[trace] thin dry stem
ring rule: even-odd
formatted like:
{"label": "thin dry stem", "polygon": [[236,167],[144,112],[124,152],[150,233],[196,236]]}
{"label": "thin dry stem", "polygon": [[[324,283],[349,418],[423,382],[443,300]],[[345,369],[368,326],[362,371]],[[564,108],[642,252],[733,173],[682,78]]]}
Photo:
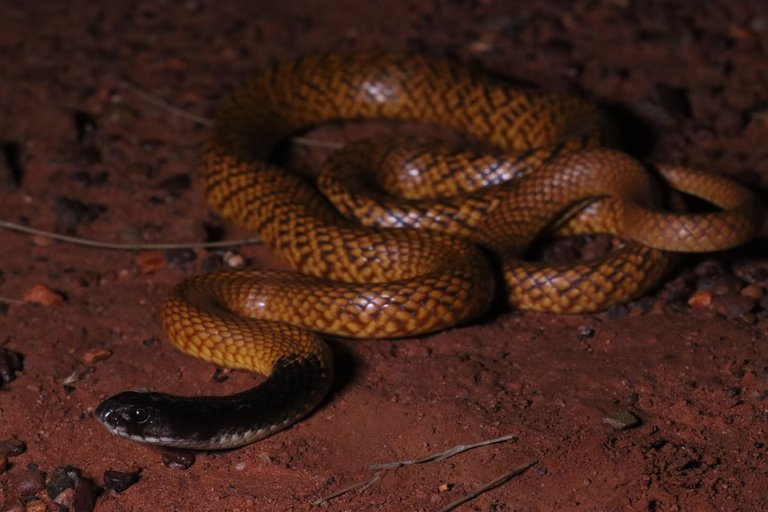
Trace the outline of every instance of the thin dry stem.
{"label": "thin dry stem", "polygon": [[187,243],[130,244],[126,243],[118,243],[98,241],[84,238],[60,234],[29,227],[14,223],[0,220],[0,227],[19,232],[29,234],[63,242],[97,248],[112,250],[135,251],[162,250],[203,248],[207,249],[212,248],[216,248],[229,247],[260,243],[259,238],[253,238],[230,241]]}

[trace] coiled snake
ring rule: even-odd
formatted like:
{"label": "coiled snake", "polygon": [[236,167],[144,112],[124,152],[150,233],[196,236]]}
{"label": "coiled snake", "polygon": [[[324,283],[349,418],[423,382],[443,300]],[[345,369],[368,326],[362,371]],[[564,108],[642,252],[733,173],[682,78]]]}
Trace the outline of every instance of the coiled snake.
{"label": "coiled snake", "polygon": [[[252,79],[224,101],[206,149],[200,177],[207,199],[217,213],[252,229],[298,272],[259,270],[227,271],[191,278],[172,290],[162,309],[163,326],[172,343],[182,351],[218,365],[257,372],[268,377],[261,385],[233,396],[183,398],[157,393],[123,392],[102,402],[96,415],[114,434],[148,443],[203,449],[230,448],[258,440],[300,419],[322,399],[331,383],[333,365],[329,349],[318,333],[362,338],[415,336],[471,321],[484,313],[496,295],[504,297],[511,307],[566,313],[596,311],[633,298],[657,284],[670,264],[669,251],[709,251],[732,247],[750,239],[757,229],[758,203],[748,191],[724,179],[673,166],[658,166],[659,180],[626,154],[600,147],[607,122],[598,108],[584,100],[560,93],[517,89],[443,60],[390,54],[358,54],[314,56],[279,66]],[[371,118],[414,120],[445,125],[499,149],[489,154],[435,147],[423,141],[395,139],[355,142],[335,154],[324,164],[319,183],[328,200],[309,182],[269,162],[275,144],[300,130],[331,120]],[[542,232],[569,233],[607,232],[623,239],[625,245],[597,262],[547,266],[520,259]],[[659,211],[658,181],[715,203],[721,211],[691,215]],[[378,168],[394,169],[393,174],[378,174]]]}

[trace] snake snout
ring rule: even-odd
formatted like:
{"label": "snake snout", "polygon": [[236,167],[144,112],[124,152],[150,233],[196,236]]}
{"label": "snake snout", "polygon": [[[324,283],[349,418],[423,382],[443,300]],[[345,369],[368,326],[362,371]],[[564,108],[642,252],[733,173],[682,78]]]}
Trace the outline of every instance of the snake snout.
{"label": "snake snout", "polygon": [[134,392],[124,392],[104,400],[95,410],[96,418],[111,432],[119,436],[135,439],[146,437],[147,431],[151,430],[154,421],[154,411],[152,407],[146,404],[146,394]]}

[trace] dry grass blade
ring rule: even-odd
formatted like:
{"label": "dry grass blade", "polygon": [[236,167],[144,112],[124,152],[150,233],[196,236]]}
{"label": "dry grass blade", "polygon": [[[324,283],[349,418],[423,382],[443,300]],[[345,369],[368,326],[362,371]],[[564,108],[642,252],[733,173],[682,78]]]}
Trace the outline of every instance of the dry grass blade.
{"label": "dry grass blade", "polygon": [[373,477],[363,482],[359,482],[341,489],[329,495],[320,498],[311,503],[316,506],[317,506],[356,489],[361,493],[366,489],[379,480],[381,476],[380,473],[376,473]]}
{"label": "dry grass blade", "polygon": [[6,221],[0,221],[0,227],[15,231],[73,244],[102,249],[130,251],[165,250],[204,248],[204,249],[229,247],[260,243],[259,238],[252,238],[232,241],[179,243],[137,244],[113,243],[93,240],[45,231],[29,227]]}
{"label": "dry grass blade", "polygon": [[449,512],[454,510],[463,504],[468,502],[493,489],[505,483],[513,478],[522,474],[534,465],[538,463],[538,460],[534,460],[530,462],[501,475],[495,479],[489,482],[479,489],[457,500],[440,509],[440,512]]}
{"label": "dry grass blade", "polygon": [[517,437],[513,435],[508,435],[467,445],[458,445],[444,451],[429,455],[419,459],[413,460],[408,460],[369,465],[369,468],[373,470],[392,469],[408,465],[419,464],[442,461],[466,451],[486,446],[509,441],[516,441]]}

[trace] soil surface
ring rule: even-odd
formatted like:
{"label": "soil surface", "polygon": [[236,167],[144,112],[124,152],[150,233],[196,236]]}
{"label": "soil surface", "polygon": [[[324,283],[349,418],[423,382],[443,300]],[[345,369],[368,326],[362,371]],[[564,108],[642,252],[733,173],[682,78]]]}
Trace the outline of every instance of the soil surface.
{"label": "soil surface", "polygon": [[[108,251],[2,230],[0,236],[0,359],[8,367],[0,393],[0,500],[5,510],[90,510],[107,511],[438,510],[518,467],[534,463],[528,470],[462,506],[460,510],[709,511],[768,510],[768,298],[768,238],[729,252],[687,258],[659,289],[636,302],[597,315],[565,316],[499,311],[474,324],[425,337],[392,341],[331,340],[340,373],[329,397],[315,413],[292,428],[237,451],[198,454],[190,468],[184,454],[168,454],[112,436],[91,415],[98,402],[119,391],[142,387],[182,394],[226,394],[254,385],[254,376],[240,372],[226,373],[179,353],[163,340],[157,309],[170,288],[185,277],[229,265],[280,266],[268,250],[255,246],[226,250]],[[378,48],[420,52],[446,57],[544,88],[578,92],[615,112],[627,149],[646,160],[687,164],[731,176],[764,194],[768,188],[768,3],[758,0],[694,2],[634,1],[297,1],[293,2],[131,1],[4,2],[0,19],[0,218],[41,229],[123,244],[234,239],[250,236],[210,214],[194,180],[208,126],[147,100],[140,91],[210,119],[221,96],[257,69],[313,52]],[[375,476],[370,464],[419,458],[451,447],[501,437],[513,438],[440,461],[384,470],[373,484],[314,505],[315,501]],[[312,132],[311,139],[343,142],[367,130],[348,124]],[[293,142],[299,162],[315,162],[304,139]]]}

